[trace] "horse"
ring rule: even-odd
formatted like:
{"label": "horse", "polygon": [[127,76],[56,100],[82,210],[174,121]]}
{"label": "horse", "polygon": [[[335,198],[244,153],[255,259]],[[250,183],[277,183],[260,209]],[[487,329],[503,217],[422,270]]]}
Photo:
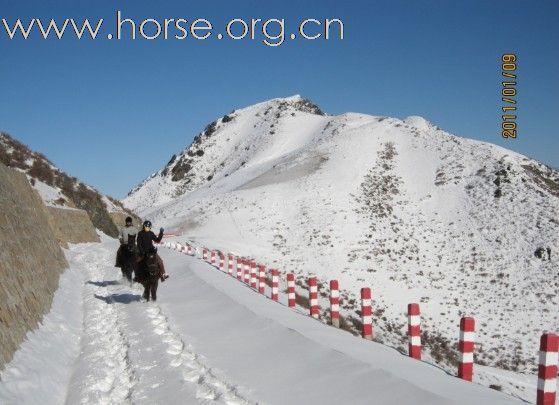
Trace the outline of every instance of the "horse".
{"label": "horse", "polygon": [[128,244],[122,247],[121,254],[121,270],[124,277],[130,282],[132,282],[132,272],[136,273],[137,255],[134,245]]}
{"label": "horse", "polygon": [[142,284],[144,288],[143,298],[149,301],[151,296],[151,301],[156,301],[156,294],[161,271],[157,258],[156,252],[150,252],[145,254],[143,258],[140,262],[136,272],[136,277],[134,280]]}

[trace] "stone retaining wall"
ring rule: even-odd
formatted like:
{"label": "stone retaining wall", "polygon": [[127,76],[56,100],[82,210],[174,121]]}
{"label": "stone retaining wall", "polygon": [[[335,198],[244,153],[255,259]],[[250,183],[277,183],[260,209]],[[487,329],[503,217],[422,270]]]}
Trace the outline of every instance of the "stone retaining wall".
{"label": "stone retaining wall", "polygon": [[68,265],[59,244],[50,227],[46,209],[40,197],[31,187],[25,175],[0,164],[0,369],[10,360],[28,331],[36,328],[43,315],[49,311],[54,293],[58,286],[59,276]]}

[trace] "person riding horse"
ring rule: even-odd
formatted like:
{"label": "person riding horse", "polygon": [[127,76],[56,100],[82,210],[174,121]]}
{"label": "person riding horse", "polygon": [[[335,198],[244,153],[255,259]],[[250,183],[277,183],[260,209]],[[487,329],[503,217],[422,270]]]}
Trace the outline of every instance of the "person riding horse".
{"label": "person riding horse", "polygon": [[137,244],[140,255],[140,261],[137,276],[135,280],[143,284],[144,288],[143,298],[149,301],[150,297],[154,302],[156,299],[156,293],[159,280],[164,281],[169,276],[165,271],[163,262],[158,254],[153,242],[159,243],[162,239],[164,230],[161,228],[158,237],[151,231],[152,223],[146,220],[143,224],[143,229],[137,235]]}
{"label": "person riding horse", "polygon": [[120,267],[122,271],[123,276],[127,278],[131,283],[132,279],[132,272],[135,268],[137,260],[137,253],[136,240],[137,228],[133,226],[131,217],[127,217],[125,221],[125,227],[121,227],[119,236],[120,244],[119,248],[117,252],[115,267]]}

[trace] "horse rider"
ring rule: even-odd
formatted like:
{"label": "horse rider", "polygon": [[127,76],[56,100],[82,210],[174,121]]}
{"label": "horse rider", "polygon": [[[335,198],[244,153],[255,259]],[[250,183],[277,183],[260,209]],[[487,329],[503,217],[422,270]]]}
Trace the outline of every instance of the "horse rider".
{"label": "horse rider", "polygon": [[135,250],[136,248],[135,241],[138,230],[133,224],[133,219],[129,216],[125,220],[125,226],[120,229],[119,233],[119,237],[120,245],[117,252],[116,259],[115,267],[122,267],[122,252],[124,248],[131,247]]}
{"label": "horse rider", "polygon": [[[141,229],[137,234],[137,244],[140,255],[143,261],[143,259],[146,254],[150,252],[157,251],[153,243],[154,242],[158,243],[162,241],[164,229],[160,228],[159,234],[157,237],[152,230],[151,232],[152,225],[151,221],[147,220],[143,223],[142,231]],[[165,271],[163,261],[157,253],[155,254],[160,271],[159,274],[162,282],[169,276]]]}

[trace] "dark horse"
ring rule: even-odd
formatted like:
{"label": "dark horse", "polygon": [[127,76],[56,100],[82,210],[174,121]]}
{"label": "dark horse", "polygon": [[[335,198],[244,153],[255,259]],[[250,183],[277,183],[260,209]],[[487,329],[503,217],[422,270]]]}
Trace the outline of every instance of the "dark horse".
{"label": "dark horse", "polygon": [[134,245],[129,243],[130,244],[123,245],[121,252],[121,270],[124,277],[130,282],[132,282],[132,273],[136,272],[137,256],[136,251]]}
{"label": "dark horse", "polygon": [[140,282],[144,287],[143,298],[149,301],[151,296],[151,300],[155,301],[157,297],[156,296],[160,274],[160,269],[156,252],[150,252],[145,254],[143,258],[139,263],[136,273],[135,281]]}

